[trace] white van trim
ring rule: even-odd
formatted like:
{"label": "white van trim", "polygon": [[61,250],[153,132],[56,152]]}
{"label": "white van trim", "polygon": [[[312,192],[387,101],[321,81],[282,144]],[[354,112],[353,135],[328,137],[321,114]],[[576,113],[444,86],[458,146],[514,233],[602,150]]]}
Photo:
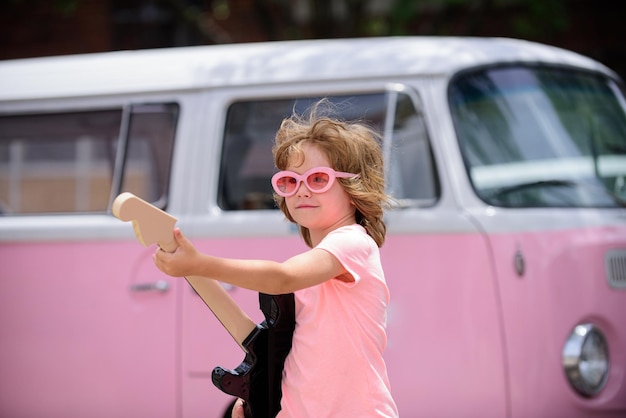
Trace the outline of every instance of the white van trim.
{"label": "white van trim", "polygon": [[603,73],[615,78],[614,72],[593,60],[570,51],[520,40],[499,38],[414,37],[345,39],[273,42],[98,53],[76,56],[64,56],[11,60],[0,63],[0,102],[53,98],[86,97],[97,95],[108,95],[165,92],[229,86],[267,85],[290,82],[370,79],[383,78],[387,80],[416,74],[445,76],[449,77],[461,69],[495,63],[539,62],[565,66],[574,66]]}

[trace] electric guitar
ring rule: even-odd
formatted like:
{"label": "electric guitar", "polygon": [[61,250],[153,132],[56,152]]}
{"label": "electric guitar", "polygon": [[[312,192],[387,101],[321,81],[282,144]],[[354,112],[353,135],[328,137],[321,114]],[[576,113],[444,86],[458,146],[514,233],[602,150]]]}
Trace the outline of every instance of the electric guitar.
{"label": "electric guitar", "polygon": [[[259,293],[259,304],[266,320],[256,325],[236,303],[218,282],[210,278],[195,276],[190,276],[185,278],[245,353],[244,361],[234,369],[215,367],[212,373],[213,384],[225,393],[244,399],[246,417],[259,418],[274,418],[280,409],[281,381],[284,361],[291,348],[293,331],[295,326],[295,310],[293,293],[284,295],[270,295]],[[113,201],[112,212],[115,217],[123,221],[131,221],[137,240],[146,247],[156,243],[163,251],[172,252],[178,248],[172,232],[178,219],[130,193],[122,193]]]}

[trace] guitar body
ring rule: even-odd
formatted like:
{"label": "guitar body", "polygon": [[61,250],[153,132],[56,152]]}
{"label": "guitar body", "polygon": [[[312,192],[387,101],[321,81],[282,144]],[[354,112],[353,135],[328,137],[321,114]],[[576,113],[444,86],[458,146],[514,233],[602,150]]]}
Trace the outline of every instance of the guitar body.
{"label": "guitar body", "polygon": [[282,295],[270,295],[259,293],[260,307],[265,317],[265,321],[258,325],[242,343],[247,352],[243,361],[237,368],[230,370],[217,367],[213,370],[212,379],[215,386],[226,393],[246,400],[245,415],[250,418],[274,418],[280,409],[280,403],[282,395],[281,382],[285,359],[291,348],[293,332],[295,327],[295,305],[293,293]]}

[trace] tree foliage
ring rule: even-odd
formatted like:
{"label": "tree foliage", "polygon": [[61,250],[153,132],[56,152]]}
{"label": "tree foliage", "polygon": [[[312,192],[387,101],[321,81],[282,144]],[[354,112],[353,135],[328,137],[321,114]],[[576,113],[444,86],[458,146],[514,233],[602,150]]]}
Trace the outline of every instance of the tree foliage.
{"label": "tree foliage", "polygon": [[[243,12],[253,15],[262,32],[263,40],[275,40],[344,37],[406,35],[513,36],[534,39],[542,38],[565,31],[569,25],[567,0],[300,0],[140,0],[124,1],[108,0],[116,7],[158,7],[172,14],[176,25],[195,34],[201,42],[210,44],[236,42],[240,35],[229,30],[228,19],[237,19]],[[8,0],[9,5],[15,7],[28,7],[34,10],[43,5],[52,6],[55,12],[66,17],[75,14],[80,7],[93,0]],[[493,22],[499,18],[507,32],[503,34]]]}

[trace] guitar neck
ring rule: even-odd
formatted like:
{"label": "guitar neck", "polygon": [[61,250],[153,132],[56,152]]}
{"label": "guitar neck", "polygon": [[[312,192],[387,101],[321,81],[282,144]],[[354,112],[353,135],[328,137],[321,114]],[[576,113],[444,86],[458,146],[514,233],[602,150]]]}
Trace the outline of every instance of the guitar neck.
{"label": "guitar neck", "polygon": [[185,278],[224,327],[241,347],[244,351],[248,350],[243,346],[243,342],[257,326],[236,303],[220,283],[215,280],[203,277],[195,276],[190,276]]}
{"label": "guitar neck", "polygon": [[[256,324],[250,318],[236,303],[224,288],[218,281],[209,278],[198,276],[187,276],[187,281],[233,338],[246,353],[247,349],[243,346],[243,342],[248,335],[256,328]],[[176,241],[170,241],[166,243],[160,241],[158,244],[164,251],[171,252],[175,251],[177,247]]]}

